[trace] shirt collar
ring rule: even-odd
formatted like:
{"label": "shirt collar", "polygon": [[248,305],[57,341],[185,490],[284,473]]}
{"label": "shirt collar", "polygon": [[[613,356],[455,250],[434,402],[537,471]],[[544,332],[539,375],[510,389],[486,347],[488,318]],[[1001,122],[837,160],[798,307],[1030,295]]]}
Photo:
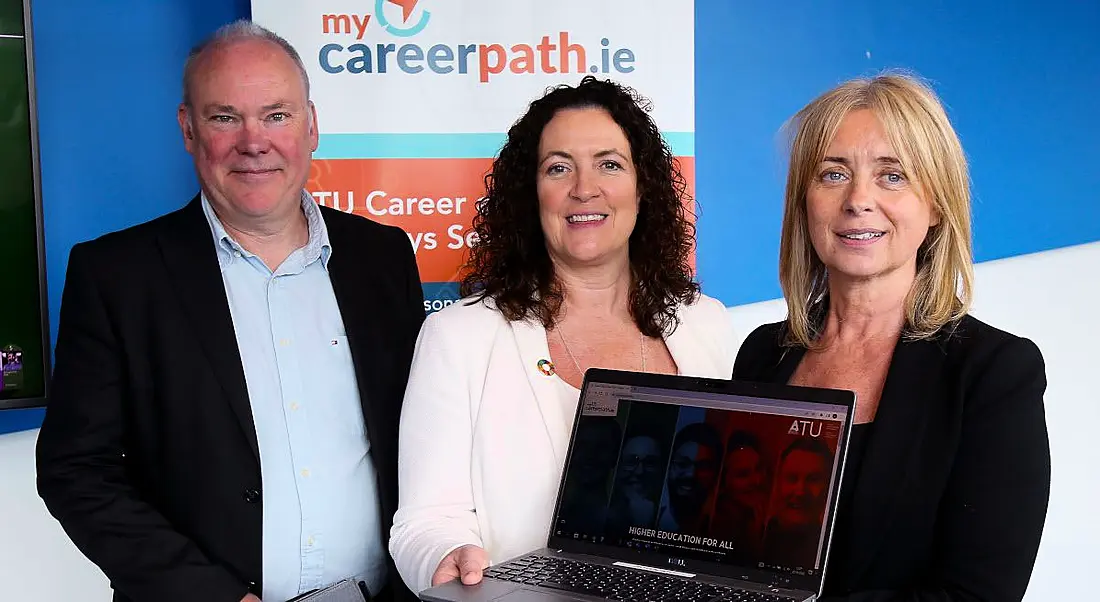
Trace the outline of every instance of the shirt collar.
{"label": "shirt collar", "polygon": [[[319,207],[308,192],[304,190],[301,193],[301,207],[307,220],[308,236],[307,244],[303,248],[303,264],[307,265],[319,259],[326,270],[332,253],[332,249],[326,225]],[[254,256],[230,236],[217,216],[204,191],[201,195],[201,204],[216,246],[220,268],[223,269],[238,258],[249,258]]]}

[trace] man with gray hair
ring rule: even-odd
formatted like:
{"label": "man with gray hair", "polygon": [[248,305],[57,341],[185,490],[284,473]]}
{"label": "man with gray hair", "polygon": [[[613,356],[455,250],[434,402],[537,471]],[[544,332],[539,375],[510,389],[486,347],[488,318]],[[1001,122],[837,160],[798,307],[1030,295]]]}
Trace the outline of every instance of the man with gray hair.
{"label": "man with gray hair", "polygon": [[412,246],[402,230],[317,205],[304,189],[318,138],[316,110],[309,98],[308,76],[298,54],[282,37],[245,20],[224,27],[193,51],[186,62],[178,119],[186,149],[192,155],[201,190],[185,207],[155,220],[75,246],[71,251],[60,316],[53,393],[38,442],[39,493],[79,549],[105,572],[119,601],[280,602],[339,581],[354,578],[373,599],[388,600],[408,595],[385,550],[397,500],[397,431],[402,399],[417,334],[424,318],[423,297]]}

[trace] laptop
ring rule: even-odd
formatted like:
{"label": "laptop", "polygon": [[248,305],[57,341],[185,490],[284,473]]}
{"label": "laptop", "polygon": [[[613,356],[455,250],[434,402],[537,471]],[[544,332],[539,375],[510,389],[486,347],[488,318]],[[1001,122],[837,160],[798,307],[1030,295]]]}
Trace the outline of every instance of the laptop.
{"label": "laptop", "polygon": [[589,369],[584,380],[546,547],[488,568],[481,583],[470,587],[454,581],[420,592],[425,602],[564,602],[568,600],[635,602],[807,602],[821,597],[856,395],[848,391],[596,369]]}

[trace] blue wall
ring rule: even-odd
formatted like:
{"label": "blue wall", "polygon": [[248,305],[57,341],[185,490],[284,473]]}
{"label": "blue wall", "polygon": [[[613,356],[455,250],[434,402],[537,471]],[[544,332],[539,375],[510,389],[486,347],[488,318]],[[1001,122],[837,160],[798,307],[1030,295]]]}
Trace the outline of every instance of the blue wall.
{"label": "blue wall", "polygon": [[[78,242],[143,221],[181,206],[197,192],[197,185],[175,121],[183,62],[190,47],[221,24],[250,14],[249,0],[176,0],[168,1],[118,0],[107,3],[66,0],[32,0],[32,18],[46,250],[51,340],[56,336],[57,318],[69,249]],[[0,411],[0,433],[38,427],[43,413],[42,409]]]}
{"label": "blue wall", "polygon": [[[889,7],[865,0],[825,8],[809,0],[768,3],[696,0],[696,120],[697,194],[701,206],[698,265],[705,292],[733,305],[779,297],[776,265],[785,163],[778,133],[781,124],[811,98],[839,81],[888,67],[908,67],[931,79],[946,102],[972,162],[977,260],[982,261],[1100,240],[1100,194],[1091,177],[1100,161],[1100,126],[1092,114],[1100,91],[1100,3],[973,0],[963,3],[941,0]],[[33,17],[51,325],[55,328],[69,248],[74,244],[181,207],[197,188],[175,121],[181,67],[189,46],[219,25],[250,13],[248,0],[117,1],[110,3],[34,0]],[[42,410],[0,411],[0,433],[38,426]]]}
{"label": "blue wall", "polygon": [[1100,122],[1094,119],[1100,84],[1100,2],[1049,1],[935,0],[885,5],[869,0],[827,5],[810,0],[787,0],[780,3],[696,0],[696,148],[697,196],[700,204],[698,268],[705,292],[732,306],[780,297],[777,262],[786,163],[779,134],[782,124],[808,101],[841,81],[888,68],[908,67],[931,81],[947,106],[971,163],[976,260],[986,261],[1100,240],[1100,189],[1091,183],[1100,158]]}

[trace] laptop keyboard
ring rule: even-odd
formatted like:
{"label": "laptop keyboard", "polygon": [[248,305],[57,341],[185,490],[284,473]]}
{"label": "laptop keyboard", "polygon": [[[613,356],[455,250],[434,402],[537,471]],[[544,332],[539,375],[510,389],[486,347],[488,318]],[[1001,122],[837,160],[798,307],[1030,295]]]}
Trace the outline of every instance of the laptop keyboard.
{"label": "laptop keyboard", "polygon": [[533,555],[485,570],[485,577],[605,598],[619,602],[800,602],[799,599],[711,584],[616,567],[592,564],[560,558]]}

